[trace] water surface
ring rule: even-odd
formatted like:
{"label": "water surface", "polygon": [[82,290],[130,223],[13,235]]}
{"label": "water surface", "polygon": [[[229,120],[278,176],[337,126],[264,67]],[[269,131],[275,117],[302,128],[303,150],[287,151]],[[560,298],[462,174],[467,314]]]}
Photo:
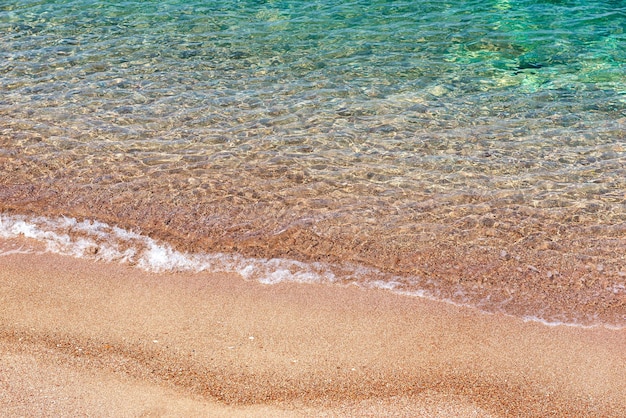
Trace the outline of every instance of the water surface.
{"label": "water surface", "polygon": [[0,209],[5,213],[98,220],[159,239],[186,253],[219,254],[332,265],[336,280],[383,283],[402,291],[423,293],[485,309],[566,322],[620,324],[626,323],[626,39],[626,6],[620,1],[306,1],[99,1],[3,1],[0,12]]}

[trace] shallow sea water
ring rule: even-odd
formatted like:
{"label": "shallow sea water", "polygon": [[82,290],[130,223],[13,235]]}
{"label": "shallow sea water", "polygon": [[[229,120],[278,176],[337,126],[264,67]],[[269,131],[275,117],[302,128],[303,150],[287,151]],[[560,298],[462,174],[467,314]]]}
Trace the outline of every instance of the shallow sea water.
{"label": "shallow sea water", "polygon": [[[319,280],[377,286],[473,305],[485,310],[571,323],[626,325],[626,5],[618,1],[316,1],[99,1],[3,1],[0,8],[0,203],[5,232],[21,221],[81,241],[86,229],[71,226],[62,217],[90,220],[158,241],[192,257],[219,255],[260,265],[266,281],[301,280],[298,268],[315,270]],[[115,242],[119,237],[107,229],[107,238]],[[95,250],[77,244],[86,255]]]}

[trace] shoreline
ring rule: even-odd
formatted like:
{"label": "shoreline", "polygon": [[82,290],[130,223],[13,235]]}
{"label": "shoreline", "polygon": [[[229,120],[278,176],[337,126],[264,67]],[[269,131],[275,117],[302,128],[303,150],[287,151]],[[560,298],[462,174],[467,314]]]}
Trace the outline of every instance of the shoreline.
{"label": "shoreline", "polygon": [[300,415],[481,416],[624,416],[626,392],[626,330],[553,327],[498,314],[485,314],[473,309],[383,291],[325,285],[285,283],[267,285],[245,280],[236,275],[206,273],[148,273],[123,265],[78,259],[51,254],[11,254],[0,257],[0,343],[4,377],[0,409],[7,413],[48,413],[66,416],[77,413],[103,415],[124,411],[132,416],[146,414],[202,414],[296,416]]}
{"label": "shoreline", "polygon": [[[440,301],[462,307],[474,308],[487,313],[500,313],[550,326],[569,326],[587,328],[604,327],[610,329],[626,329],[624,286],[619,283],[620,278],[626,277],[626,273],[613,274],[598,270],[603,276],[600,281],[587,277],[578,283],[575,277],[552,271],[541,264],[525,266],[530,277],[508,277],[495,265],[485,264],[485,274],[478,276],[471,265],[466,268],[470,282],[481,276],[480,285],[463,284],[456,278],[424,272],[424,276],[397,276],[365,264],[335,264],[317,260],[311,261],[288,257],[268,258],[250,257],[242,253],[201,252],[197,253],[181,251],[167,241],[161,241],[146,235],[95,220],[62,217],[55,218],[0,214],[0,252],[4,254],[16,252],[51,253],[106,262],[122,262],[152,273],[171,272],[199,272],[208,271],[241,275],[244,279],[269,284],[284,282],[329,284],[347,286],[356,285],[365,289],[381,289],[401,295]],[[553,278],[556,274],[569,284],[563,285]],[[549,271],[546,277],[542,277],[540,269]],[[505,251],[497,257],[509,256]],[[456,270],[457,275],[466,270]],[[552,261],[545,264],[552,267]]]}

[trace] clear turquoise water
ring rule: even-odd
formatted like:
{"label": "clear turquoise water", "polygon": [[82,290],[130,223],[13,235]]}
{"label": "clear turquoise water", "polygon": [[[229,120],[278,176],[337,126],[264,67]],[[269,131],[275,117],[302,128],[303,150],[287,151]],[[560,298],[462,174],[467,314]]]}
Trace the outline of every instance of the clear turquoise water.
{"label": "clear turquoise water", "polygon": [[[0,210],[49,216],[63,215],[97,219],[144,232],[192,251],[218,251],[375,267],[391,274],[409,290],[425,289],[434,295],[511,313],[588,321],[625,322],[624,265],[626,202],[626,5],[619,1],[237,1],[5,1],[0,4]],[[537,313],[547,297],[553,301],[550,313]]]}

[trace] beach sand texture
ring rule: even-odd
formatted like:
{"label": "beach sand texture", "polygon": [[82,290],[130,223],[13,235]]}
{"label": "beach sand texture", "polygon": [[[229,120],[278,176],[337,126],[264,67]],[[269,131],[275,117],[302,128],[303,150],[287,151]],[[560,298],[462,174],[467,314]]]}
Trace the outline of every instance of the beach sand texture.
{"label": "beach sand texture", "polygon": [[90,1],[0,1],[0,417],[275,416],[542,417],[626,417],[626,2],[606,1],[303,1],[215,0],[94,2]]}
{"label": "beach sand texture", "polygon": [[385,291],[323,285],[281,284],[269,286],[225,274],[146,273],[132,267],[47,254],[8,254],[0,257],[0,406],[2,416],[291,416],[624,417],[626,413],[626,330],[551,326],[419,298],[396,295]]}

